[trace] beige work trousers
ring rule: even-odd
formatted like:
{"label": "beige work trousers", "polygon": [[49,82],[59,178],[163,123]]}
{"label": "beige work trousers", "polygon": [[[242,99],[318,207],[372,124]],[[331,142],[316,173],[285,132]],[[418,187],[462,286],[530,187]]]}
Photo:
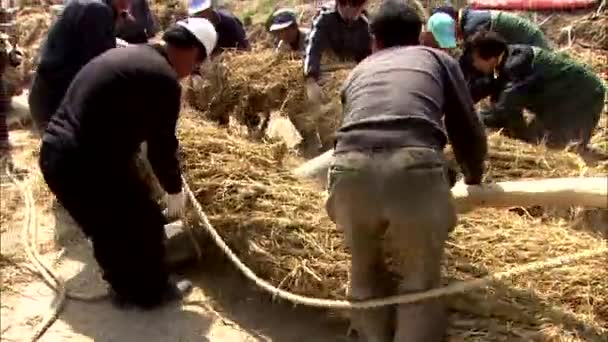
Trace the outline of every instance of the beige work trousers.
{"label": "beige work trousers", "polygon": [[[352,255],[351,268],[350,296],[357,300],[383,297],[391,295],[422,291],[440,286],[440,267],[445,242],[457,219],[452,200],[446,165],[442,152],[424,148],[400,148],[396,149],[340,153],[336,154],[330,168],[328,189],[330,193],[326,206],[329,216],[345,234],[346,241]],[[363,342],[435,342],[443,340],[447,327],[447,315],[441,300],[437,299],[383,308],[353,311],[351,315],[351,327],[355,329]],[[392,276],[385,262],[387,256],[391,257],[394,269],[401,280],[397,283],[391,283]]]}

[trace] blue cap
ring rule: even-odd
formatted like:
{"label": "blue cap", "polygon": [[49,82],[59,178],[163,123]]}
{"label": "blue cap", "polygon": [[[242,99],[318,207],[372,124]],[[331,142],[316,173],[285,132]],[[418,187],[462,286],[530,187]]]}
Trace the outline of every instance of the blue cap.
{"label": "blue cap", "polygon": [[281,30],[288,27],[297,22],[296,14],[294,10],[285,8],[287,9],[280,9],[274,12],[272,16],[271,25],[268,31],[274,31]]}
{"label": "blue cap", "polygon": [[457,46],[456,39],[456,24],[454,19],[449,15],[445,13],[439,12],[432,15],[429,19],[427,23],[427,30],[432,33],[440,48],[454,48]]}
{"label": "blue cap", "polygon": [[205,10],[211,7],[212,3],[211,4],[211,0],[188,0],[188,13],[189,15],[193,15]]}

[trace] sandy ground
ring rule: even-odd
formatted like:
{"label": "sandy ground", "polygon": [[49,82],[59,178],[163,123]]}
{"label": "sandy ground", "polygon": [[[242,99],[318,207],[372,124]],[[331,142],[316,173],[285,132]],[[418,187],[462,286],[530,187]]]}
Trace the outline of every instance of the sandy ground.
{"label": "sandy ground", "polygon": [[[117,310],[106,300],[93,303],[69,300],[58,320],[40,341],[144,341],[148,342],[187,341],[336,341],[346,332],[345,322],[331,317],[327,312],[312,310],[274,301],[267,295],[257,292],[227,262],[210,255],[207,259],[179,274],[193,281],[195,288],[185,301],[153,311]],[[23,202],[16,188],[5,176],[3,171],[1,188],[2,208],[1,308],[0,323],[2,341],[28,341],[35,327],[48,313],[55,297],[53,291],[29,271],[20,238],[24,215]],[[45,260],[52,265],[66,282],[69,291],[89,294],[102,293],[106,288],[99,275],[89,244],[79,233],[71,220],[55,214],[51,207],[52,200],[42,185],[36,164],[38,140],[26,127],[10,131],[15,165],[31,170],[25,181],[30,184],[36,197],[39,225],[38,244]],[[62,246],[56,247],[55,231],[61,232]],[[275,122],[272,127],[286,125],[281,122]],[[273,128],[275,132],[284,130]]]}

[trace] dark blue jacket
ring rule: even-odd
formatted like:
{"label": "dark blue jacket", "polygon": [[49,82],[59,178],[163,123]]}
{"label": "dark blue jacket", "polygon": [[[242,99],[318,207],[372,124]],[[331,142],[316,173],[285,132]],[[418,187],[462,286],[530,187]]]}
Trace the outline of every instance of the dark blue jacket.
{"label": "dark blue jacket", "polygon": [[214,11],[215,15],[214,25],[218,34],[218,41],[214,53],[217,53],[224,49],[230,49],[235,48],[241,50],[250,50],[250,45],[245,32],[242,22],[230,12],[221,9]]}
{"label": "dark blue jacket", "polygon": [[40,61],[37,72],[44,79],[53,83],[53,87],[62,87],[64,93],[77,72],[93,58],[116,46],[114,27],[116,13],[109,4],[109,0],[70,0],[66,5],[62,12],[49,30],[47,38],[42,47]]}
{"label": "dark blue jacket", "polygon": [[[46,94],[36,94],[36,96],[45,96],[45,103],[52,103],[58,106],[72,80],[79,70],[93,58],[116,46],[114,27],[116,13],[109,4],[109,0],[69,0],[55,22],[51,27],[41,50],[40,61],[35,76],[48,86]],[[46,115],[52,115],[57,108],[46,108]]]}

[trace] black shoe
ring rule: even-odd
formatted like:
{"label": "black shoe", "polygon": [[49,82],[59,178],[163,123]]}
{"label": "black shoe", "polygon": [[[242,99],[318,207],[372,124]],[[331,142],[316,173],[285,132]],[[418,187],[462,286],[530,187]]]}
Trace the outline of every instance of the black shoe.
{"label": "black shoe", "polygon": [[112,304],[117,308],[123,310],[131,309],[136,307],[145,310],[150,310],[169,303],[183,299],[184,297],[188,295],[192,288],[192,283],[187,280],[182,280],[180,281],[169,281],[169,282],[164,292],[155,300],[146,299],[148,300],[141,299],[129,298],[116,292],[112,289],[109,290],[109,296]]}
{"label": "black shoe", "polygon": [[132,309],[135,305],[130,301],[125,298],[112,289],[110,287],[108,295],[111,303],[111,304],[117,308],[117,309],[124,310]]}
{"label": "black shoe", "polygon": [[181,280],[177,281],[170,281],[169,285],[163,294],[162,299],[162,304],[183,299],[185,297],[191,292],[193,286],[191,282],[187,280]]}

